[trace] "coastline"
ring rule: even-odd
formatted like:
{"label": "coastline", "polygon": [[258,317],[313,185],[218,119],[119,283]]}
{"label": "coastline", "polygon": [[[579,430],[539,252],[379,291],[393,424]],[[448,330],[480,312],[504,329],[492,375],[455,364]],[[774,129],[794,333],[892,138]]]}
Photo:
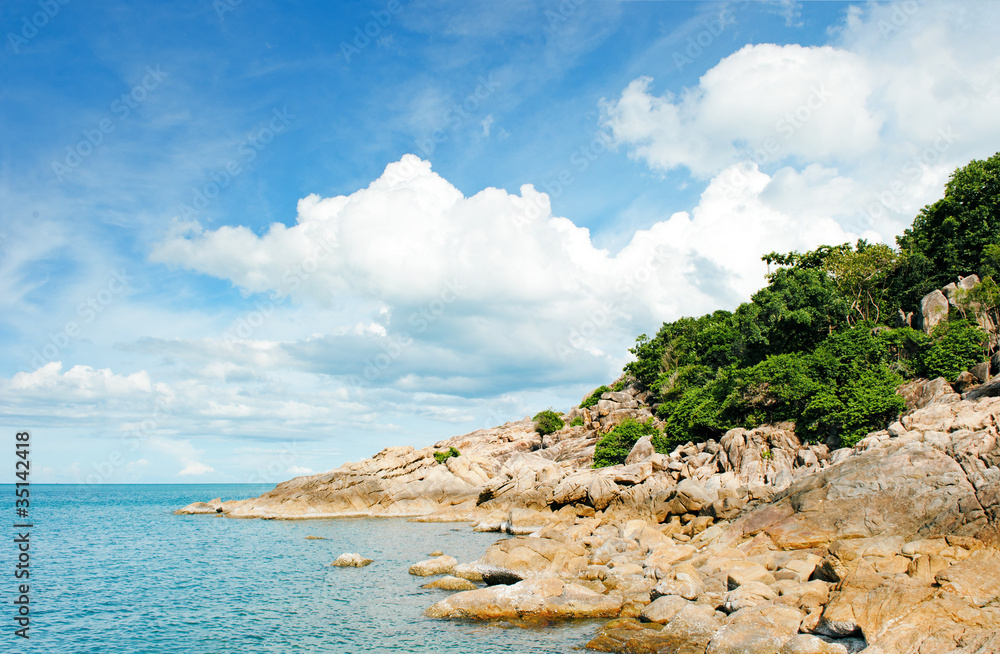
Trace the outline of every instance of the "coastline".
{"label": "coastline", "polygon": [[[609,398],[601,411],[578,410],[587,426],[564,429],[541,443],[526,420],[442,441],[429,448],[392,448],[328,473],[291,480],[255,499],[188,506],[180,512],[280,519],[359,516],[407,517],[417,521],[470,522],[476,531],[502,531],[515,536],[492,545],[478,561],[438,566],[438,572],[482,583],[483,572],[506,571],[516,583],[459,591],[427,608],[428,616],[478,620],[612,618],[588,647],[602,651],[634,651],[643,642],[654,651],[680,642],[697,652],[777,651],[787,643],[794,651],[891,653],[919,652],[993,652],[1000,629],[1000,612],[990,604],[1000,593],[1000,535],[995,517],[1000,511],[1000,452],[996,442],[1000,398],[963,399],[940,381],[922,381],[901,391],[911,405],[902,418],[851,447],[833,451],[799,442],[789,424],[732,430],[717,442],[682,446],[664,456],[640,440],[624,465],[594,470],[580,465],[593,450],[595,427],[616,411],[635,412],[624,398]],[[432,453],[459,444],[463,453],[439,464]]]}

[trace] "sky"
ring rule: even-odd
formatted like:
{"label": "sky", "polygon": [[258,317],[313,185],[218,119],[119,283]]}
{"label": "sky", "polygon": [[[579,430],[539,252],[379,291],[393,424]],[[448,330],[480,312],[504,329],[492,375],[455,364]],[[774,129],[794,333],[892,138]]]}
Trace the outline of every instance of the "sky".
{"label": "sky", "polygon": [[420,446],[552,408],[566,411],[598,385],[616,380],[639,333],[654,334],[664,321],[737,307],[766,283],[761,255],[865,239],[892,244],[923,206],[938,199],[953,169],[1000,151],[1000,2],[681,1],[431,2],[416,0],[330,2],[10,0],[0,7],[0,418],[6,434],[31,431],[32,481],[59,483],[182,483],[275,481],[328,470],[391,446]]}

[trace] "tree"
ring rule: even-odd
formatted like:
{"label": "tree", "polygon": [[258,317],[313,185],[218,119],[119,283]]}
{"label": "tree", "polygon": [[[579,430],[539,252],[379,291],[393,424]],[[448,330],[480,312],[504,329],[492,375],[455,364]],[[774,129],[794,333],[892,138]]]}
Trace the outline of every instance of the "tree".
{"label": "tree", "polygon": [[892,274],[899,262],[899,254],[887,245],[881,244],[870,244],[859,239],[855,248],[846,247],[833,252],[827,257],[824,267],[831,274],[839,293],[850,303],[850,311],[847,317],[848,323],[866,322],[877,323],[888,318],[892,307],[889,300],[889,287]]}
{"label": "tree", "polygon": [[743,337],[748,363],[757,363],[768,355],[810,350],[847,320],[849,305],[839,293],[836,285],[824,269],[812,267],[782,268],[771,274],[769,285],[753,295],[751,305],[742,305],[737,310],[737,322]]}
{"label": "tree", "polygon": [[922,209],[910,228],[896,240],[903,253],[924,255],[932,265],[934,288],[938,288],[962,276],[977,272],[984,264],[989,265],[997,253],[988,246],[1000,244],[1000,152],[985,160],[975,160],[954,172],[945,187],[945,194],[942,199]]}
{"label": "tree", "polygon": [[533,418],[535,431],[543,436],[553,433],[563,428],[565,424],[561,417],[561,414],[556,412],[550,408],[537,414]]}

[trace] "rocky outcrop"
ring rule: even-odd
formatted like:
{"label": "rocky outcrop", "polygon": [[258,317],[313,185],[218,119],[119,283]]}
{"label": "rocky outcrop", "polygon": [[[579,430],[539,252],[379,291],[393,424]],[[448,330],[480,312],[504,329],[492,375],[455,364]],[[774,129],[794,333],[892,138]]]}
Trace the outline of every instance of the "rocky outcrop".
{"label": "rocky outcrop", "polygon": [[[591,470],[593,443],[621,412],[648,411],[632,390],[606,394],[595,408],[574,410],[586,423],[540,439],[527,420],[437,443],[433,448],[390,448],[363,462],[348,464],[328,473],[293,480],[254,500],[193,505],[186,512],[243,517],[319,517],[329,515],[414,515],[426,520],[467,519],[480,531],[502,531],[517,535],[493,544],[479,560],[461,563],[447,556],[414,565],[413,574],[454,574],[434,587],[462,590],[431,606],[428,616],[468,619],[614,617],[587,646],[604,652],[800,653],[932,654],[950,652],[986,654],[1000,646],[1000,398],[981,393],[989,382],[959,395],[947,380],[918,380],[899,389],[909,408],[901,418],[848,449],[801,443],[790,423],[729,431],[717,441],[682,445],[663,455],[641,440],[623,465]],[[432,453],[452,446],[462,453],[438,464]]]}
{"label": "rocky outcrop", "polygon": [[340,555],[337,559],[333,561],[330,565],[336,567],[364,567],[370,565],[374,560],[363,557],[357,553],[345,553]]}
{"label": "rocky outcrop", "polygon": [[513,619],[527,617],[552,619],[565,618],[590,618],[615,616],[621,609],[621,601],[612,596],[602,594],[577,584],[567,583],[554,577],[534,580],[526,580],[510,586],[496,586],[456,593],[430,607],[425,613],[430,617],[487,620]]}

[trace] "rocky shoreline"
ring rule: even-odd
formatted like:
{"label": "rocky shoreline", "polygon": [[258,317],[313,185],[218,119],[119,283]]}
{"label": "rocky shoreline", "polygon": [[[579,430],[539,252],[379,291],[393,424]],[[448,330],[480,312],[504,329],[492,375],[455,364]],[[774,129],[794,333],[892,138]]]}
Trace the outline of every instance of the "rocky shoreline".
{"label": "rocky shoreline", "polygon": [[[606,394],[595,407],[570,411],[566,419],[582,418],[583,424],[540,438],[529,419],[441,441],[430,448],[388,448],[371,458],[318,475],[289,480],[256,499],[194,503],[176,513],[288,519],[358,516],[404,516],[431,521],[470,521],[478,531],[501,531],[516,535],[492,545],[480,560],[461,564],[451,559],[420,568],[478,585],[475,589],[457,591],[428,608],[428,616],[477,620],[611,618],[587,647],[596,651],[713,654],[939,653],[994,654],[1000,651],[1000,452],[997,442],[1000,399],[993,385],[978,386],[961,396],[944,380],[919,380],[900,389],[909,409],[899,420],[847,449],[800,443],[790,423],[731,430],[717,441],[681,446],[668,455],[656,453],[647,439],[639,440],[624,465],[590,469],[596,440],[627,417],[642,419],[652,414],[638,388]],[[461,455],[439,462],[433,454],[454,447]],[[444,588],[469,588],[446,580]]]}

